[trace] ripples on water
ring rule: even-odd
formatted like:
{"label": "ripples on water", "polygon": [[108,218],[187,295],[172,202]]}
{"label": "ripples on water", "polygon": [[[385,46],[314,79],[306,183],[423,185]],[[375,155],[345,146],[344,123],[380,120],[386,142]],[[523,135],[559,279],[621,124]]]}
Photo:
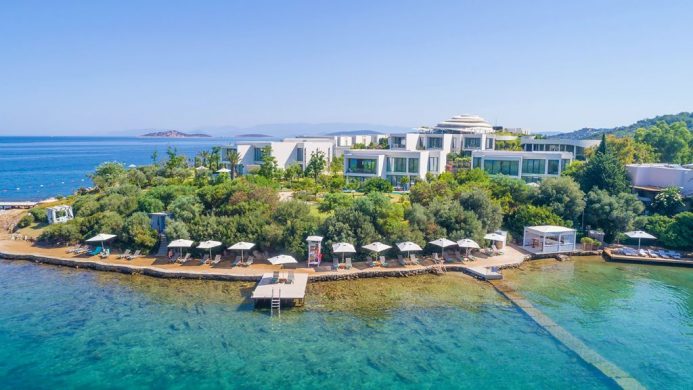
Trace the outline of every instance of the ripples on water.
{"label": "ripples on water", "polygon": [[122,388],[162,387],[183,388],[214,387],[237,388],[477,388],[481,387],[526,388],[605,388],[609,383],[501,298],[487,285],[456,275],[311,284],[305,308],[284,311],[280,319],[270,318],[265,311],[254,310],[247,298],[254,284],[168,280],[66,269],[21,262],[0,262],[0,289],[4,294],[0,307],[0,387],[77,387],[112,386]]}

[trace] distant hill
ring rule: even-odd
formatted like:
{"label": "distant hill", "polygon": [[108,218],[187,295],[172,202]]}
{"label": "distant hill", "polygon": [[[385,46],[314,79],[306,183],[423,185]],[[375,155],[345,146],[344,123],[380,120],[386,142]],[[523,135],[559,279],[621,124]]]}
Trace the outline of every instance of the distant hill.
{"label": "distant hill", "polygon": [[271,136],[264,134],[255,134],[249,133],[251,134],[242,134],[234,136],[237,138],[267,138],[271,137]]}
{"label": "distant hill", "polygon": [[632,134],[638,129],[652,126],[659,122],[664,122],[668,124],[682,121],[687,123],[689,130],[693,131],[693,112],[683,112],[678,114],[672,114],[662,115],[651,118],[640,120],[630,125],[611,128],[585,128],[570,132],[549,136],[549,138],[585,139],[598,139],[603,133],[612,134],[620,137]]}
{"label": "distant hill", "polygon": [[141,135],[141,137],[164,138],[192,138],[211,137],[210,135],[201,133],[186,133],[175,130],[163,130],[159,131],[151,132]]}
{"label": "distant hill", "polygon": [[325,134],[325,135],[332,136],[340,136],[361,135],[379,135],[384,133],[378,131],[372,130],[347,130],[345,131],[337,131],[326,133]]}

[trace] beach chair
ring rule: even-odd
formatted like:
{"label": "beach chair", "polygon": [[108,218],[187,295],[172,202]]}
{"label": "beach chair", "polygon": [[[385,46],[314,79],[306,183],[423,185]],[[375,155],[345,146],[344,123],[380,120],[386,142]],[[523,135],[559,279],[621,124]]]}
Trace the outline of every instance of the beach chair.
{"label": "beach chair", "polygon": [[398,262],[399,262],[401,266],[406,266],[407,264],[406,260],[404,259],[402,255],[400,255],[396,256],[398,257]]}
{"label": "beach chair", "polygon": [[205,264],[209,262],[210,261],[210,257],[209,254],[205,254],[201,260],[200,259],[200,264]]}
{"label": "beach chair", "polygon": [[249,266],[253,264],[254,260],[254,258],[255,257],[251,256],[249,257],[248,257],[244,264],[245,266]]}
{"label": "beach chair", "polygon": [[110,255],[110,249],[106,249],[102,250],[100,254],[99,253],[100,258],[105,259]]}
{"label": "beach chair", "polygon": [[279,279],[279,271],[274,271],[273,274],[271,281],[272,284],[277,283],[278,283]]}
{"label": "beach chair", "polygon": [[241,256],[236,256],[236,257],[232,264],[234,266],[244,265],[244,264],[243,260]]}
{"label": "beach chair", "polygon": [[681,256],[679,252],[673,251],[669,251],[669,255],[674,259],[681,259]]}
{"label": "beach chair", "polygon": [[650,257],[657,258],[659,258],[660,257],[658,253],[655,251],[650,249],[646,250],[646,251]]}
{"label": "beach chair", "polygon": [[440,263],[441,262],[441,258],[439,257],[437,252],[434,252],[432,257],[434,262],[436,263]]}
{"label": "beach chair", "polygon": [[349,257],[347,257],[346,260],[345,268],[347,269],[351,269],[352,267],[352,259]]}
{"label": "beach chair", "polygon": [[128,260],[132,260],[141,256],[141,250],[138,249],[132,254],[128,256],[127,257]]}
{"label": "beach chair", "polygon": [[372,256],[368,256],[368,265],[371,267],[375,267],[377,264],[377,259]]}
{"label": "beach chair", "polygon": [[185,253],[187,254],[183,257],[179,257],[177,261],[178,263],[183,264],[190,260],[191,256],[191,254],[189,253]]}
{"label": "beach chair", "polygon": [[659,250],[657,252],[659,256],[666,259],[670,259],[671,258],[665,250]]}
{"label": "beach chair", "polygon": [[415,254],[411,254],[410,256],[410,260],[411,264],[418,265],[419,263],[419,261],[416,255]]}
{"label": "beach chair", "polygon": [[380,259],[380,264],[382,267],[386,267],[388,264],[386,259],[385,256],[380,256],[379,261]]}
{"label": "beach chair", "polygon": [[644,257],[649,257],[649,256],[645,250],[643,249],[639,249],[637,253],[638,253],[639,256]]}
{"label": "beach chair", "polygon": [[89,256],[94,256],[98,255],[102,252],[103,248],[102,247],[98,247],[93,250],[89,252],[88,253]]}
{"label": "beach chair", "polygon": [[339,259],[335,257],[333,257],[333,268],[334,270],[338,270],[339,268]]}
{"label": "beach chair", "polygon": [[220,263],[222,261],[221,254],[216,254],[214,260],[211,261],[212,266],[213,265],[216,265]]}
{"label": "beach chair", "polygon": [[295,281],[295,276],[294,271],[290,270],[289,272],[288,270],[287,280],[287,284],[293,284]]}
{"label": "beach chair", "polygon": [[117,257],[118,259],[129,258],[127,257],[131,254],[131,250],[129,249],[128,249],[126,251],[121,254]]}

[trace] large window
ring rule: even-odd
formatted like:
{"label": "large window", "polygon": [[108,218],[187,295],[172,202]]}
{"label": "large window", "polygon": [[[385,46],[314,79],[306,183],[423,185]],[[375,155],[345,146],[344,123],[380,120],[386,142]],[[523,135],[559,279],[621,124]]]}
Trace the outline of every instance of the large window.
{"label": "large window", "polygon": [[428,162],[428,171],[431,172],[438,172],[439,168],[439,158],[437,157],[429,157]]}
{"label": "large window", "polygon": [[297,148],[296,151],[296,160],[299,161],[303,161],[304,159],[303,157],[304,153],[304,149],[302,148]]}
{"label": "large window", "polygon": [[559,174],[559,170],[560,160],[548,160],[548,169],[547,173],[551,175],[557,175]]}
{"label": "large window", "polygon": [[406,142],[405,137],[392,137],[391,139],[391,143],[393,148],[404,148],[406,144]]}
{"label": "large window", "polygon": [[522,163],[522,174],[545,174],[545,168],[546,160],[542,159],[524,159]]}
{"label": "large window", "polygon": [[486,149],[494,149],[494,139],[489,137],[486,141]]}
{"label": "large window", "polygon": [[474,157],[472,161],[472,168],[481,168],[481,163],[482,159],[479,157]]}
{"label": "large window", "polygon": [[376,172],[377,161],[374,159],[363,159],[349,158],[347,164],[347,173],[373,174],[377,173]]}
{"label": "large window", "polygon": [[443,140],[444,139],[435,137],[436,138],[428,138],[428,143],[427,148],[430,149],[442,149],[443,141]]}
{"label": "large window", "polygon": [[484,160],[484,170],[488,173],[493,175],[498,174],[513,176],[518,176],[518,161],[498,160]]}
{"label": "large window", "polygon": [[404,173],[407,172],[407,159],[405,158],[389,158],[388,161],[388,165],[387,170],[391,172],[400,172]]}
{"label": "large window", "polygon": [[481,148],[481,138],[465,138],[464,141],[464,147],[467,148]]}
{"label": "large window", "polygon": [[254,161],[262,161],[263,159],[263,149],[258,147],[254,147]]}
{"label": "large window", "polygon": [[419,171],[419,158],[411,158],[409,159],[408,160],[408,172],[413,173],[418,173]]}

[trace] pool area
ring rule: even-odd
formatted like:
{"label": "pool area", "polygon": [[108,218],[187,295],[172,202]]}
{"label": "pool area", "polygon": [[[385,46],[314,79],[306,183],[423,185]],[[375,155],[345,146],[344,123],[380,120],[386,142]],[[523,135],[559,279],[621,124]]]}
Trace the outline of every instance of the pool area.
{"label": "pool area", "polygon": [[[267,310],[254,310],[250,295],[255,283],[170,280],[70,269],[18,261],[0,261],[0,289],[5,292],[0,304],[0,386],[7,388],[91,387],[144,388],[158,387],[175,388],[203,387],[242,388],[467,388],[491,387],[512,388],[615,388],[614,383],[574,354],[487,284],[456,274],[330,282],[309,283],[304,307],[283,311],[281,318],[271,318]],[[580,260],[565,262],[533,262],[519,270],[505,271],[509,283],[552,319],[651,388],[690,388],[693,382],[688,369],[693,311],[690,274],[658,267],[656,272],[646,267]],[[632,312],[635,305],[644,312]]]}

